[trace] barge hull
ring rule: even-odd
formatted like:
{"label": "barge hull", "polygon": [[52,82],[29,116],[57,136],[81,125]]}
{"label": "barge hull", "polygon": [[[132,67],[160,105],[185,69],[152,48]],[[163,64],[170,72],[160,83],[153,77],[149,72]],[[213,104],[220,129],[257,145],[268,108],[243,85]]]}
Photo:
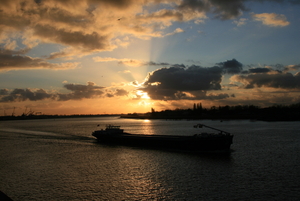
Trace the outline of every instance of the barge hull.
{"label": "barge hull", "polygon": [[162,136],[154,135],[156,136],[148,135],[129,134],[117,135],[112,135],[100,134],[102,135],[93,134],[97,139],[99,143],[114,145],[122,145],[136,147],[140,147],[162,149],[166,149],[187,151],[200,152],[211,152],[220,151],[225,152],[229,151],[232,143],[233,137],[232,135],[227,135],[215,137],[210,137],[204,138],[206,137],[188,136]]}

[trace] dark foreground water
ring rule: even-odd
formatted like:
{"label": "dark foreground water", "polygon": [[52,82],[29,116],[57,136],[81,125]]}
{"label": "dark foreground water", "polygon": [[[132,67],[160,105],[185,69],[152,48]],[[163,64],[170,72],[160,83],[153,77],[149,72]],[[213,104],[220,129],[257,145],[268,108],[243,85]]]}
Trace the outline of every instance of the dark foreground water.
{"label": "dark foreground water", "polygon": [[[0,122],[0,189],[15,201],[32,200],[203,200],[207,201],[212,200],[300,200],[300,122],[292,122],[208,121],[176,121],[154,120],[150,121],[110,118],[92,118],[70,119],[13,121]],[[234,134],[233,151],[230,156],[212,156],[115,146],[107,146],[96,143],[95,139],[91,136],[91,132],[97,128],[97,124],[105,125],[110,123],[120,125],[127,131],[133,133],[162,134],[193,134],[202,130],[195,130],[192,126],[197,123],[203,123],[230,132]]]}

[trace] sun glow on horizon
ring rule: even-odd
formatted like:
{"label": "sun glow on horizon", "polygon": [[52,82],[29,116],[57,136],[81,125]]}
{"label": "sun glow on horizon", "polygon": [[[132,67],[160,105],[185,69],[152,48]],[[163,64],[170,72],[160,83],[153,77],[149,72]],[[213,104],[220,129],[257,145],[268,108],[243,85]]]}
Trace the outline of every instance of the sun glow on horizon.
{"label": "sun glow on horizon", "polygon": [[141,98],[144,99],[150,99],[150,98],[147,93],[148,92],[144,92],[139,90],[135,93]]}

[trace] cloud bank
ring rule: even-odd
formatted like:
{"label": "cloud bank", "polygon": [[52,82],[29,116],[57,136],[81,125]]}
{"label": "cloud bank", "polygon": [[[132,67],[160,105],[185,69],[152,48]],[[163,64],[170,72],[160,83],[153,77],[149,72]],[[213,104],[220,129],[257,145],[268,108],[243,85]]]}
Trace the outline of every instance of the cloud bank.
{"label": "cloud bank", "polygon": [[[270,66],[252,68],[245,70],[243,70],[244,65],[235,59],[224,61],[216,64],[215,66],[211,67],[192,66],[188,67],[181,65],[175,65],[168,68],[162,68],[149,73],[145,81],[140,89],[148,94],[151,99],[156,100],[179,100],[183,99],[190,100],[217,100],[226,99],[232,97],[233,99],[238,91],[237,88],[229,94],[224,89],[231,86],[237,86],[240,91],[252,89],[257,88],[265,89],[269,88],[286,90],[289,89],[295,89],[296,91],[300,89],[300,72],[291,73],[300,69],[299,65],[281,66],[283,65],[274,65],[282,69],[274,69]],[[229,86],[222,83],[225,74],[231,75],[231,83]]]}
{"label": "cloud bank", "polygon": [[[300,81],[300,72],[299,74],[300,65],[293,65],[285,66],[277,64],[278,65],[259,67],[250,67],[244,65],[236,59],[233,59],[222,62],[218,62],[213,67],[206,67],[194,65],[190,66],[186,66],[182,64],[174,64],[169,67],[163,67],[149,73],[142,84],[135,82],[125,84],[121,86],[113,86],[107,87],[97,86],[94,82],[89,82],[85,85],[81,84],[64,83],[63,88],[65,93],[54,91],[48,91],[44,89],[0,89],[0,102],[5,103],[29,101],[39,101],[48,100],[61,102],[64,101],[90,99],[120,97],[130,100],[139,100],[145,98],[155,101],[188,101],[193,100],[208,101],[212,100],[216,103],[231,104],[243,103],[248,104],[251,102],[260,104],[269,102],[269,104],[279,101],[280,102],[289,100],[292,103],[299,101]],[[224,79],[229,76],[231,83],[224,83]],[[128,90],[127,85],[133,87],[134,89]],[[268,92],[268,97],[265,96]]]}
{"label": "cloud bank", "polygon": [[28,56],[22,55],[17,54],[22,52],[7,51],[7,50],[0,49],[0,71],[18,70],[27,69],[45,69],[60,70],[73,69],[77,67],[78,63],[74,62],[58,63],[50,63],[46,61],[43,59],[37,58],[33,58]]}
{"label": "cloud bank", "polygon": [[[213,14],[215,18],[223,20],[235,19],[250,9],[246,7],[247,0],[228,0],[226,1],[216,0],[113,0],[109,1],[105,0],[84,0],[80,1],[74,0],[31,0],[27,1],[21,0],[2,0],[0,3],[0,44],[2,49],[17,50],[20,45],[30,49],[42,43],[62,44],[65,48],[58,52],[53,52],[47,59],[53,59],[61,57],[68,57],[84,55],[95,52],[106,51],[110,51],[120,46],[128,44],[128,36],[144,39],[149,39],[153,37],[166,37],[170,35],[183,33],[185,31],[177,27],[173,32],[166,32],[167,28],[171,26],[176,22],[189,22],[200,23],[207,19],[207,13]],[[274,13],[263,13],[259,14],[253,14],[253,18],[268,26],[287,26],[289,23],[285,16]],[[299,3],[299,1],[291,0],[264,0],[279,3]],[[235,21],[239,25],[244,24],[245,20]],[[154,7],[158,9],[151,9]]]}
{"label": "cloud bank", "polygon": [[217,66],[209,67],[194,66],[186,67],[181,65],[173,66],[169,68],[162,68],[152,72],[148,74],[146,80],[143,84],[143,88],[140,89],[148,93],[149,97],[156,100],[168,100],[191,99],[197,100],[202,99],[222,99],[230,97],[230,95],[223,93],[207,93],[208,91],[217,90],[221,90],[222,75],[226,73],[229,74],[238,73],[242,71],[242,64],[235,59],[215,64]]}
{"label": "cloud bank", "polygon": [[11,91],[7,89],[0,89],[0,102],[11,102],[34,101],[39,101],[49,99],[59,101],[77,100],[97,98],[101,98],[119,96],[125,96],[129,94],[125,89],[121,89],[117,88],[116,89],[107,91],[105,87],[98,86],[92,82],[88,82],[87,85],[77,84],[64,84],[64,88],[70,91],[69,93],[48,92],[43,89],[15,89]]}
{"label": "cloud bank", "polygon": [[241,83],[242,85],[241,87],[246,89],[259,88],[266,87],[284,89],[300,89],[300,74],[298,71],[294,76],[292,73],[284,72],[272,71],[268,69],[262,69],[258,68],[260,69],[255,69],[251,71],[250,70],[251,74],[247,75],[236,75],[231,78],[232,81]]}

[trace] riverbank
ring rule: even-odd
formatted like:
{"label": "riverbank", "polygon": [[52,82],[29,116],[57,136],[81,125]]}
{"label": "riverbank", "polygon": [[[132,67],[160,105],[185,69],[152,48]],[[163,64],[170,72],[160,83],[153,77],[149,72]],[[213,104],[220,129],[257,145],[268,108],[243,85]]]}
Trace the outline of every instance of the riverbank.
{"label": "riverbank", "polygon": [[90,114],[86,115],[80,114],[77,114],[73,115],[33,115],[23,116],[25,115],[17,116],[0,116],[0,121],[13,120],[21,120],[38,119],[53,119],[70,118],[75,118],[92,117],[108,117],[121,116],[118,114],[104,114],[94,115]]}
{"label": "riverbank", "polygon": [[133,114],[129,114],[125,115],[121,115],[120,118],[139,119],[156,119],[177,120],[221,120],[219,121],[228,120],[242,120],[263,121],[300,121],[300,116],[298,115],[291,115],[285,114],[287,115],[267,114],[228,114],[224,115],[218,114],[214,114],[192,115],[161,115],[143,114],[139,114],[131,115]]}

